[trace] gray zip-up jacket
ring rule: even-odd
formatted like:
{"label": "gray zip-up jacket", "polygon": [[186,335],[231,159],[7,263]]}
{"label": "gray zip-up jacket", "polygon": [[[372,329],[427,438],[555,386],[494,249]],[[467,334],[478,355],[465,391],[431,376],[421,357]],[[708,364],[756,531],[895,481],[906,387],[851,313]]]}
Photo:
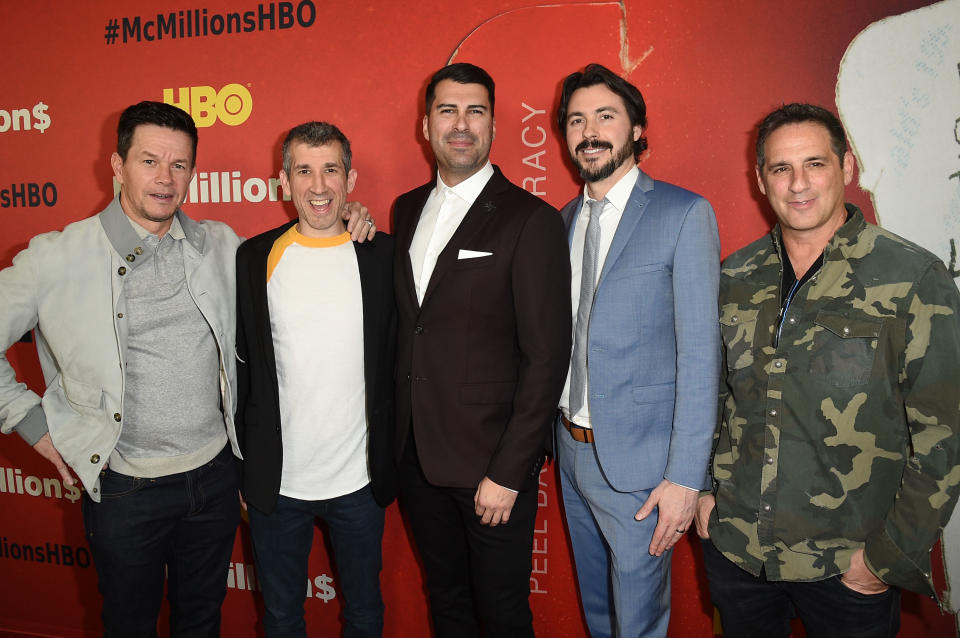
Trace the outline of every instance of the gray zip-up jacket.
{"label": "gray zip-up jacket", "polygon": [[[16,430],[31,446],[48,431],[57,450],[77,475],[94,501],[99,501],[99,475],[119,439],[123,423],[124,372],[127,346],[124,287],[126,273],[149,262],[150,258],[116,198],[99,215],[69,225],[62,231],[38,235],[14,258],[12,266],[0,271],[0,343],[3,353],[24,334],[33,329],[46,385],[42,398],[19,382],[5,355],[0,357],[0,427],[4,434]],[[195,222],[178,210],[177,216],[186,237],[184,257],[188,290],[212,330],[220,356],[220,389],[226,429],[235,456],[241,457],[233,424],[236,405],[235,316],[235,251],[241,240],[226,224],[211,221]]]}

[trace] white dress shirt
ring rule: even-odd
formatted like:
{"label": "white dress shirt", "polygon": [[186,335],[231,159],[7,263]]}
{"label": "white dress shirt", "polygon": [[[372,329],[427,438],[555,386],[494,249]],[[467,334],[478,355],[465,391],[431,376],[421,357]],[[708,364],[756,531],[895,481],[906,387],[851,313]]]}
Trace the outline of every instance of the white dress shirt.
{"label": "white dress shirt", "polygon": [[[600,235],[596,276],[598,281],[619,223],[639,175],[639,169],[635,166],[608,191],[606,197],[607,201],[600,214]],[[587,224],[590,217],[589,196],[585,185],[581,210],[575,222],[570,254],[571,264],[571,292],[573,333],[575,337],[580,294],[583,254]],[[576,414],[569,414],[570,376],[570,367],[560,401],[560,407],[565,417],[576,425],[588,428],[592,427],[589,408],[589,374],[585,386],[585,394],[580,411]]]}
{"label": "white dress shirt", "polygon": [[492,164],[488,161],[485,166],[465,180],[452,187],[445,185],[438,172],[436,188],[429,194],[410,245],[409,252],[418,302],[421,303],[439,256],[461,223],[469,210],[489,180],[494,174]]}

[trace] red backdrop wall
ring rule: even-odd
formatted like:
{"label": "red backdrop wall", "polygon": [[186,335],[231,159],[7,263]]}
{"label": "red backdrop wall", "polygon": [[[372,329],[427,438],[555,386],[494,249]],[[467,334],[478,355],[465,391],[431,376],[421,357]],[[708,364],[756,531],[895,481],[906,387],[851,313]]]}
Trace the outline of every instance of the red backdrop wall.
{"label": "red backdrop wall", "polygon": [[[200,127],[197,183],[184,209],[193,217],[223,220],[247,237],[283,222],[296,213],[275,194],[280,142],[289,127],[314,118],[335,122],[352,141],[359,178],[354,196],[368,206],[382,229],[390,228],[390,205],[395,196],[431,178],[432,164],[420,131],[422,92],[432,71],[454,58],[487,67],[497,82],[497,136],[492,156],[508,177],[559,207],[580,188],[552,122],[561,78],[591,61],[619,70],[641,89],[648,103],[650,150],[642,165],[647,172],[705,195],[716,208],[724,256],[768,230],[772,218],[754,184],[751,130],[765,113],[783,102],[809,101],[832,106],[838,63],[852,38],[874,20],[927,4],[918,0],[812,0],[802,3],[636,0],[554,3],[531,7],[525,0],[421,1],[414,5],[384,0],[362,2],[207,0],[203,3],[54,2],[46,0],[0,4],[0,267],[5,267],[32,236],[92,215],[115,193],[108,158],[114,147],[116,122],[122,108],[143,98],[176,102],[191,112]],[[0,437],[0,630],[67,636],[97,635],[100,607],[95,575],[84,541],[77,490],[64,490],[55,472],[16,436]],[[587,636],[579,609],[571,556],[560,513],[555,468],[541,473],[540,514],[536,529],[531,597],[540,636]],[[396,505],[388,509],[383,577],[387,637],[429,634],[421,574]],[[696,540],[688,537],[675,551],[671,637],[697,637],[718,634]],[[224,611],[224,635],[255,635],[260,604],[246,524],[239,528]],[[310,633],[337,632],[339,608],[337,583],[319,530],[310,562],[311,583],[306,608]],[[941,616],[933,602],[908,593],[904,598],[903,636],[953,636],[953,617]],[[22,379],[40,393],[44,387],[32,343],[21,343],[6,352]],[[851,186],[850,198],[872,215],[869,196]]]}

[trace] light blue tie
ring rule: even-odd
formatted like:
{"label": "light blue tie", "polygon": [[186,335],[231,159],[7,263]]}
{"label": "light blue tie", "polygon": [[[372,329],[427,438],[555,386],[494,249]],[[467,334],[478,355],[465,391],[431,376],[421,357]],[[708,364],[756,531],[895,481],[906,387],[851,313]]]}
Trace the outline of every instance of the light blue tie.
{"label": "light blue tie", "polygon": [[572,417],[582,409],[587,377],[587,358],[589,321],[595,295],[599,255],[600,231],[599,217],[607,200],[589,200],[589,220],[587,225],[584,243],[579,300],[574,341],[569,403],[570,416]]}

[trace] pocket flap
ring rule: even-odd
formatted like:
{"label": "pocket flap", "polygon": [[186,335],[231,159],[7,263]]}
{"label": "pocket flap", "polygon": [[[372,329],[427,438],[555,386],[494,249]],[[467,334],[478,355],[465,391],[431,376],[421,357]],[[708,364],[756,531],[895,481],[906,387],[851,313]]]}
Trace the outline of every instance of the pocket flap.
{"label": "pocket flap", "polygon": [[848,312],[819,311],[815,323],[841,338],[879,338],[883,323],[882,318],[874,318],[863,315],[852,315]]}
{"label": "pocket flap", "polygon": [[645,386],[633,386],[632,391],[634,402],[638,404],[654,404],[664,402],[673,402],[675,399],[675,384],[673,383]]}
{"label": "pocket flap", "polygon": [[83,406],[93,408],[99,408],[101,404],[102,389],[65,376],[61,376],[61,382],[67,399],[72,403]]}

